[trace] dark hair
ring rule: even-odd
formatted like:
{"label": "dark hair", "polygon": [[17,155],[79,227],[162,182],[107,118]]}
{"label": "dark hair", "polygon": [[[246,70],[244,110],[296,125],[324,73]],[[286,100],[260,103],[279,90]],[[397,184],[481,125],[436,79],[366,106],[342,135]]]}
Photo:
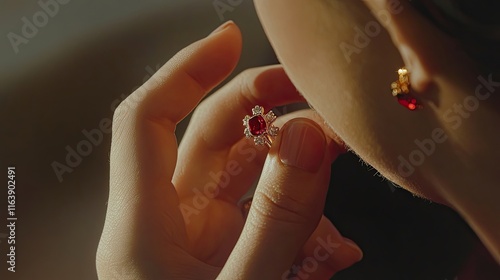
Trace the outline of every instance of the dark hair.
{"label": "dark hair", "polygon": [[411,3],[437,26],[446,33],[457,40],[467,53],[480,64],[482,72],[496,72],[500,71],[500,19],[499,13],[500,9],[500,1],[494,0],[478,0],[474,1],[466,0],[410,0]]}

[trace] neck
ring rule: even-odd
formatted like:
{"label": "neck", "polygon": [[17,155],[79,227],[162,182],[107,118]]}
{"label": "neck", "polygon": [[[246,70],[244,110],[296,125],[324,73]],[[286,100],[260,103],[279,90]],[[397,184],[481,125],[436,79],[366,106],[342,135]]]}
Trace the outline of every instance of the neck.
{"label": "neck", "polygon": [[[470,176],[465,181],[463,177],[457,178],[456,182],[453,182],[453,186],[449,186],[442,185],[443,193],[451,205],[457,210],[473,229],[486,247],[496,260],[499,265],[500,263],[500,185],[497,180],[493,179],[489,180],[483,175],[487,172],[482,172],[482,176]],[[491,174],[499,174],[497,173],[488,173]]]}

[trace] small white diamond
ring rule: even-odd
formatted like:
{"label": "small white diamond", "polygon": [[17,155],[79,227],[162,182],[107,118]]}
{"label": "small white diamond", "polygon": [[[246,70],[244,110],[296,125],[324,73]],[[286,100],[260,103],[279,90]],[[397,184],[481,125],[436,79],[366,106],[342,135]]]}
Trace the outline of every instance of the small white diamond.
{"label": "small white diamond", "polygon": [[265,141],[263,138],[264,137],[258,136],[260,137],[255,137],[254,140],[255,144],[258,145],[264,145]]}
{"label": "small white diamond", "polygon": [[263,113],[263,109],[262,107],[257,105],[258,106],[254,106],[256,107],[252,109],[253,116],[254,115],[258,115]]}
{"label": "small white diamond", "polygon": [[246,126],[244,127],[248,126],[248,122],[250,118],[251,117],[247,115],[243,120],[243,126]]}
{"label": "small white diamond", "polygon": [[266,118],[269,123],[273,122],[276,118],[276,116],[273,111],[269,111],[266,115]]}
{"label": "small white diamond", "polygon": [[272,126],[269,130],[269,135],[273,136],[277,136],[279,131],[279,128],[275,126]]}
{"label": "small white diamond", "polygon": [[247,139],[248,138],[252,137],[252,136],[250,131],[247,127],[244,131],[244,133]]}

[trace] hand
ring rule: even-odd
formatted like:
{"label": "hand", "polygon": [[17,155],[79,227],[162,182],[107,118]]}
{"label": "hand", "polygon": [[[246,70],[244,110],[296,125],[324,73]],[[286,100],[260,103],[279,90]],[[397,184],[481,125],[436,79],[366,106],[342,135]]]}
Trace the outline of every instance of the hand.
{"label": "hand", "polygon": [[[178,53],[144,85],[123,102],[117,109],[114,116],[110,168],[110,189],[107,216],[97,254],[97,270],[100,279],[288,279],[288,271],[292,268],[299,279],[329,279],[334,273],[351,265],[361,259],[362,253],[353,242],[342,237],[322,213],[329,180],[331,163],[342,150],[342,146],[332,140],[333,136],[325,137],[323,128],[311,119],[318,119],[312,111],[301,112],[280,117],[275,123],[282,124],[288,121],[269,150],[257,148],[243,136],[242,118],[257,104],[269,108],[303,100],[280,66],[265,67],[246,71],[199,105],[178,150],[174,131],[177,124],[192,111],[205,95],[231,73],[238,61],[241,50],[241,36],[237,27],[230,21],[208,37],[197,42]],[[237,203],[262,172],[246,222]]]}

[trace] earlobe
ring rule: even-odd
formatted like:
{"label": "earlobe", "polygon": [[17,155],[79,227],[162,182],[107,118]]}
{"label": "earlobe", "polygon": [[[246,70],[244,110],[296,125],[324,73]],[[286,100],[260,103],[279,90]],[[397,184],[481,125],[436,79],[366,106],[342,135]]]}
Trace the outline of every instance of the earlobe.
{"label": "earlobe", "polygon": [[[465,71],[471,71],[463,68],[464,63],[467,64],[468,59],[460,47],[446,34],[441,31],[419,12],[412,5],[409,1],[400,1],[401,8],[398,13],[393,12],[392,6],[399,1],[379,0],[365,0],[365,2],[379,22],[384,25],[390,36],[394,44],[398,49],[406,66],[411,73],[412,81],[412,88],[419,93],[430,91],[438,76],[449,76],[462,77]],[[387,15],[382,18],[381,15]],[[458,64],[462,65],[457,67]]]}
{"label": "earlobe", "polygon": [[422,57],[416,53],[409,47],[406,45],[400,45],[399,50],[406,67],[411,74],[411,81],[412,89],[419,93],[423,93],[428,91],[430,89],[433,82],[432,78],[432,74],[430,69],[424,66],[425,65],[422,61]]}

